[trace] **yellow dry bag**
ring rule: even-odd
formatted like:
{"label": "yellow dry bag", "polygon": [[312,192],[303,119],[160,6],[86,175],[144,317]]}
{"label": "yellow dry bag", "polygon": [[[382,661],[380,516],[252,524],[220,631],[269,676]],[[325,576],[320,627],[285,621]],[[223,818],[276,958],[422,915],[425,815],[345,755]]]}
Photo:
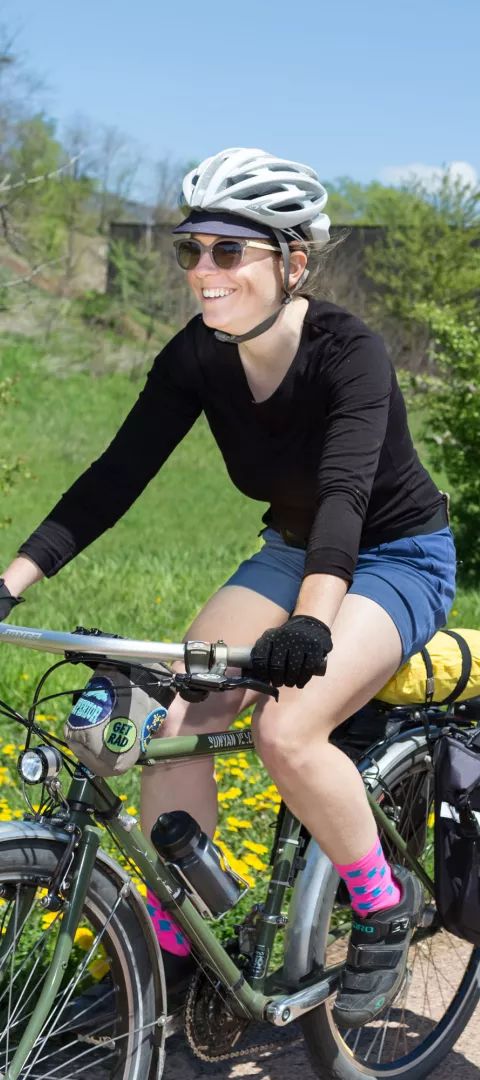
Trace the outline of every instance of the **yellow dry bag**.
{"label": "yellow dry bag", "polygon": [[468,629],[438,631],[424,649],[412,656],[395,674],[376,696],[376,700],[395,705],[449,704],[456,700],[467,700],[480,694],[480,631]]}

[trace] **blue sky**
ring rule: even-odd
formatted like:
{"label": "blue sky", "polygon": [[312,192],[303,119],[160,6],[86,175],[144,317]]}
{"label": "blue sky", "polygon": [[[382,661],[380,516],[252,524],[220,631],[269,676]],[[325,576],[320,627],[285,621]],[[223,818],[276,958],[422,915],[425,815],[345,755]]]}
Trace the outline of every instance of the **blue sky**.
{"label": "blue sky", "polygon": [[50,87],[45,97],[49,113],[63,122],[80,113],[97,125],[115,125],[136,140],[138,153],[153,161],[168,156],[179,161],[199,160],[227,146],[249,145],[312,164],[324,180],[347,174],[363,182],[375,178],[394,181],[412,164],[418,172],[456,162],[458,172],[468,178],[480,174],[480,141],[478,135],[478,43],[480,36],[480,0],[405,0],[401,3],[345,0],[325,5],[317,0],[244,0],[240,2],[147,0],[3,0],[0,22],[18,30],[16,49],[25,55],[26,64],[43,76]]}

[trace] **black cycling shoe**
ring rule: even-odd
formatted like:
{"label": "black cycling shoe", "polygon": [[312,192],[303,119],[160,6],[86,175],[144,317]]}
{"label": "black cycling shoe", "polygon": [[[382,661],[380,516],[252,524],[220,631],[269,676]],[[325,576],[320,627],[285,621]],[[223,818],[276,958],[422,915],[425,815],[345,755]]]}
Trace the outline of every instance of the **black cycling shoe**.
{"label": "black cycling shoe", "polygon": [[381,1016],[389,1007],[401,988],[405,974],[408,950],[413,931],[420,919],[424,904],[423,888],[419,880],[404,867],[394,866],[394,876],[403,893],[399,903],[387,909],[372,913],[363,918],[353,913],[351,935],[346,962],[337,996],[333,1006],[333,1018],[341,1028],[358,1028]]}
{"label": "black cycling shoe", "polygon": [[[77,1032],[88,1032],[93,1031],[107,1035],[116,1018],[116,1000],[114,983],[111,974],[106,974],[104,978],[69,1003],[62,1014],[62,1023],[68,1024],[70,1030]],[[167,1010],[169,1016],[177,1012],[183,1006],[189,986],[197,966],[191,954],[184,957],[175,955],[166,951],[162,951],[167,989]]]}

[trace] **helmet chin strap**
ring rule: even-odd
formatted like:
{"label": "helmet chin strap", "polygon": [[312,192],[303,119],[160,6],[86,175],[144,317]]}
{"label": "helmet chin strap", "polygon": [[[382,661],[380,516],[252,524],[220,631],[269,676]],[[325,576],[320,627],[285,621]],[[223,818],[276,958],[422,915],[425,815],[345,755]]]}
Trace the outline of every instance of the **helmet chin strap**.
{"label": "helmet chin strap", "polygon": [[[283,273],[284,279],[283,283],[284,297],[281,304],[273,314],[249,331],[240,335],[229,334],[215,329],[214,334],[219,341],[226,343],[239,344],[257,337],[269,329],[277,319],[283,309],[293,298],[292,294],[289,288],[290,252],[288,244],[283,234],[275,229],[271,229],[275,236],[281,252],[283,261]],[[304,274],[302,281],[306,278]]]}

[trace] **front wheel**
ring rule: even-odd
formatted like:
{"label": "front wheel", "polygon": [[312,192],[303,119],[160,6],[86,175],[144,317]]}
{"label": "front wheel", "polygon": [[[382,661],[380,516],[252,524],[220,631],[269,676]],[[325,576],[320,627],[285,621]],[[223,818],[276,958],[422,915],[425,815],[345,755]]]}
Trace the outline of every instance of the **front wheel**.
{"label": "front wheel", "polygon": [[[147,1080],[161,1076],[155,1049],[158,1042],[155,980],[145,937],[127,890],[120,890],[118,879],[97,861],[91,879],[67,968],[50,1013],[18,1076],[36,1080],[47,1077],[64,1080]],[[46,980],[63,914],[46,911],[41,902],[64,849],[60,843],[48,839],[32,838],[0,842],[0,1027],[0,1076],[9,1075],[9,1067]],[[71,1005],[81,998],[84,1003],[79,1021],[72,1026]]]}
{"label": "front wheel", "polygon": [[[405,980],[400,992],[385,1016],[357,1030],[340,1030],[334,1022],[330,1002],[303,1016],[301,1026],[317,1076],[343,1080],[364,1080],[383,1077],[387,1080],[421,1080],[429,1074],[451,1049],[464,1029],[480,999],[480,951],[450,934],[440,926],[432,898],[428,896],[422,925],[412,936]],[[416,735],[388,748],[368,770],[368,786],[385,812],[395,820],[397,830],[408,843],[410,850],[433,878],[433,770],[425,739]],[[346,904],[333,867],[317,923],[312,929],[311,955],[317,963],[329,966],[345,960],[350,930],[351,910]],[[382,837],[387,857],[393,862],[404,862],[397,851]]]}

